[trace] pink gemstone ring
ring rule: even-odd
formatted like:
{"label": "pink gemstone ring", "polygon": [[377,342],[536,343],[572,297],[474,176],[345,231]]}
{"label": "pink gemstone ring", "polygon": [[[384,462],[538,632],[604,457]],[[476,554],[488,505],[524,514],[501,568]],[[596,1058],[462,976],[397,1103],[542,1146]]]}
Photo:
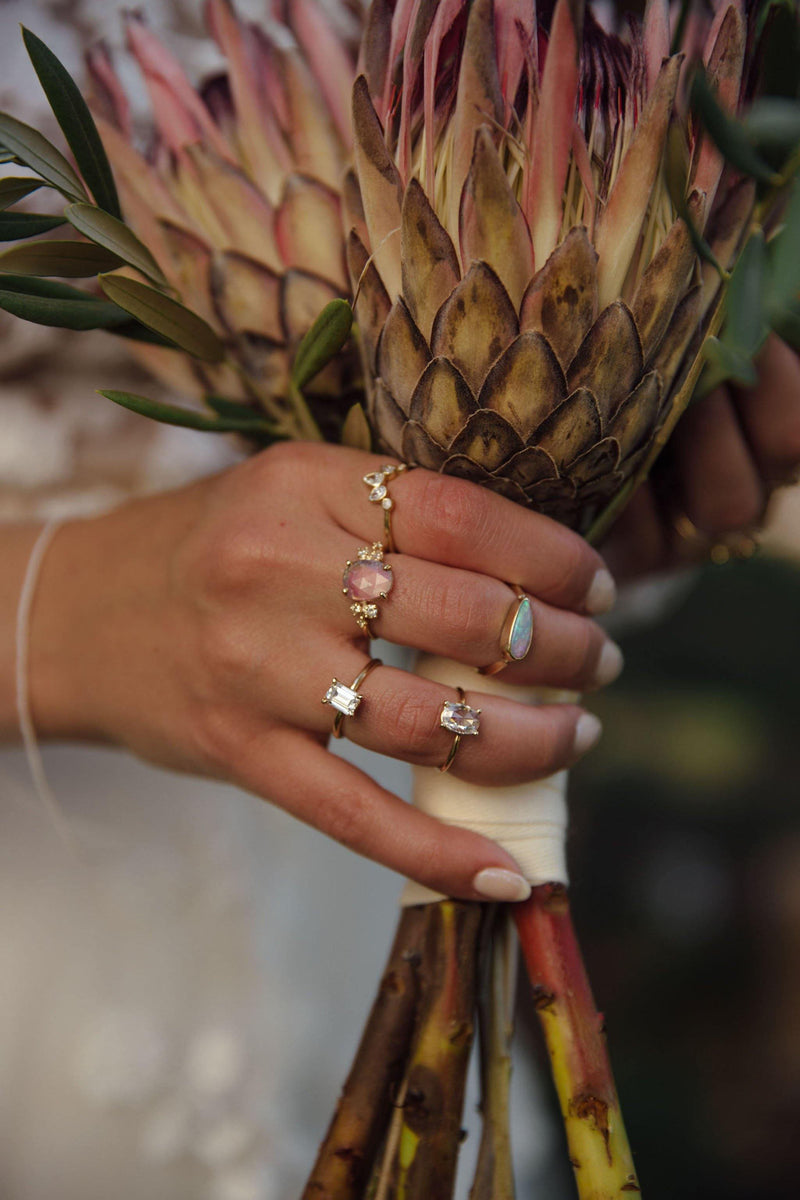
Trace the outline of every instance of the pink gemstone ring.
{"label": "pink gemstone ring", "polygon": [[359,548],[356,561],[347,561],[343,576],[343,593],[352,601],[351,610],[359,626],[371,639],[373,635],[369,621],[376,619],[379,614],[377,601],[387,597],[393,585],[392,567],[384,561],[384,552],[381,543],[373,543],[372,545]]}

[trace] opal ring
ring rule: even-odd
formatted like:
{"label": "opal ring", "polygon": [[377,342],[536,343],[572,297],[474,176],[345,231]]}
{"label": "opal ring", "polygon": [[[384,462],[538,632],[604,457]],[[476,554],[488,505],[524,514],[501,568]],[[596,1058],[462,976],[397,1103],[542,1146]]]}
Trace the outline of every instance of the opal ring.
{"label": "opal ring", "polygon": [[371,639],[373,635],[369,622],[379,616],[379,609],[376,601],[387,597],[393,585],[392,565],[384,562],[382,543],[373,543],[372,545],[359,548],[356,561],[347,560],[343,576],[343,593],[352,601],[351,610],[359,626]]}
{"label": "opal ring", "polygon": [[363,482],[369,489],[369,502],[380,504],[383,512],[384,528],[384,538],[383,547],[385,552],[395,552],[392,528],[392,514],[395,503],[388,493],[388,484],[393,478],[407,470],[407,464],[386,464],[376,471],[363,475]]}
{"label": "opal ring", "polygon": [[500,672],[511,662],[523,660],[530,650],[533,639],[533,613],[530,599],[518,584],[509,584],[516,597],[507,614],[501,631],[500,646],[502,657],[489,666],[479,669],[479,673],[486,676],[491,676]]}
{"label": "opal ring", "polygon": [[476,736],[480,729],[480,718],[481,710],[473,708],[466,703],[466,696],[463,688],[457,687],[459,698],[458,702],[449,700],[444,702],[440,716],[440,725],[454,734],[454,739],[446,760],[439,768],[440,772],[445,773],[450,769],[463,736]]}
{"label": "opal ring", "polygon": [[334,677],[331,685],[322,700],[322,704],[328,704],[337,710],[334,719],[332,734],[336,738],[342,738],[342,727],[345,717],[353,716],[364,698],[357,690],[371,671],[383,663],[380,659],[374,658],[369,660],[350,686],[346,686]]}

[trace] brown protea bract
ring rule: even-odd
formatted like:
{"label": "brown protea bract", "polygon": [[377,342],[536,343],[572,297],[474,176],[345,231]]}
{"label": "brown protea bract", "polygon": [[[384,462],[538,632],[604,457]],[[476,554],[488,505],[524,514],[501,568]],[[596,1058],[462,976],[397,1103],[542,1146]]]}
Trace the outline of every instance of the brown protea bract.
{"label": "brown protea bract", "polygon": [[[716,293],[715,281],[700,269],[686,223],[678,216],[667,185],[665,155],[669,135],[685,149],[687,210],[727,266],[736,252],[752,206],[753,193],[729,181],[718,152],[698,136],[682,105],[683,54],[670,54],[669,17],[665,0],[650,0],[642,24],[632,20],[624,38],[605,32],[575,0],[557,0],[548,31],[537,27],[534,5],[475,0],[470,3],[372,5],[353,97],[354,155],[360,198],[347,204],[352,227],[347,251],[365,360],[369,419],[380,445],[408,462],[475,481],[583,530],[641,465],[702,342],[703,322]],[[719,11],[700,48],[722,103],[737,107],[746,31],[739,2]]]}

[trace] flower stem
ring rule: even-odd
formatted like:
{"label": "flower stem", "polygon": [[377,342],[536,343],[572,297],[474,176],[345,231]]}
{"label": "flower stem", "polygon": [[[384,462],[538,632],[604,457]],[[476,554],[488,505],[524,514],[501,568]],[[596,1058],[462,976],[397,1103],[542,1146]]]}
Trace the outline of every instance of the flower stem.
{"label": "flower stem", "polygon": [[511,1046],[517,962],[518,958],[517,941],[507,906],[501,906],[486,923],[486,945],[482,955],[482,978],[478,998],[478,1011],[481,1057],[481,1106],[483,1126],[474,1180],[470,1193],[470,1200],[514,1200],[515,1192],[510,1140],[510,1110]]}
{"label": "flower stem", "polygon": [[408,1061],[420,992],[419,969],[425,932],[429,922],[428,905],[402,909],[393,946],[355,1058],[331,1123],[304,1191],[302,1200],[360,1200],[391,1116],[393,1103]]}
{"label": "flower stem", "polygon": [[566,888],[559,883],[536,886],[528,900],[514,907],[516,923],[535,998],[536,1007],[549,1052],[554,1083],[557,1090],[580,1200],[627,1200],[640,1191],[625,1131],[606,1048],[602,1017],[596,1009],[572,923]]}
{"label": "flower stem", "polygon": [[456,901],[444,901],[429,905],[432,920],[421,966],[423,993],[418,1030],[406,1078],[402,1123],[386,1195],[393,1200],[448,1200],[452,1196],[459,1148],[465,1082],[472,1040],[479,940],[485,905]]}

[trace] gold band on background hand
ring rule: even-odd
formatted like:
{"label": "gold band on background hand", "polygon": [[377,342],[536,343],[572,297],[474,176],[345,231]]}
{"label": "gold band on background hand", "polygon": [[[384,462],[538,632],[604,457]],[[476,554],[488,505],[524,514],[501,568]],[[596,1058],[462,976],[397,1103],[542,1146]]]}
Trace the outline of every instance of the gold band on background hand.
{"label": "gold band on background hand", "polygon": [[383,664],[381,659],[374,658],[369,660],[349,687],[334,677],[331,685],[322,701],[323,704],[329,704],[337,710],[334,719],[332,733],[335,738],[341,738],[343,722],[346,716],[353,716],[364,698],[357,690],[374,668]]}
{"label": "gold band on background hand", "polygon": [[759,544],[753,533],[739,532],[713,537],[705,534],[697,527],[685,513],[678,513],[672,520],[673,529],[679,540],[692,554],[695,558],[707,558],[716,565],[723,565],[732,560],[747,560],[759,549]]}
{"label": "gold band on background hand", "polygon": [[473,708],[466,703],[466,696],[464,690],[460,687],[456,688],[459,698],[458,702],[448,700],[444,702],[440,716],[440,725],[454,734],[454,739],[446,760],[439,768],[440,773],[446,773],[450,769],[463,736],[477,736],[480,728],[480,716],[481,710]]}
{"label": "gold band on background hand", "polygon": [[363,482],[370,490],[368,499],[372,502],[380,504],[383,512],[384,533],[383,548],[385,552],[396,553],[396,548],[393,537],[392,522],[392,514],[394,507],[394,502],[388,493],[388,482],[407,470],[407,463],[399,464],[385,464],[377,471],[366,474],[363,478]]}
{"label": "gold band on background hand", "polygon": [[531,649],[533,638],[533,614],[531,600],[519,585],[509,584],[516,597],[505,618],[500,637],[501,658],[489,666],[478,669],[480,674],[491,677],[503,670],[509,663],[523,660]]}

